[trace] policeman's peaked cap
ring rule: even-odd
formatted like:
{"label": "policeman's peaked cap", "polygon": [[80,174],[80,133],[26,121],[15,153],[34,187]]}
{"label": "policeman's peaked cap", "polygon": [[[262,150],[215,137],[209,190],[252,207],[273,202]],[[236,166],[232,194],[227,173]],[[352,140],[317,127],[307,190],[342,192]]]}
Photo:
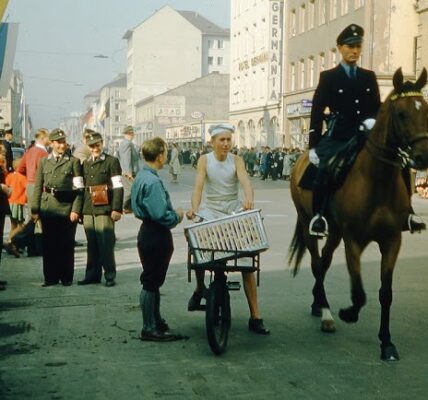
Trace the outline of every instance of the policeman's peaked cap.
{"label": "policeman's peaked cap", "polygon": [[66,138],[66,136],[63,130],[58,128],[56,129],[54,129],[49,135],[49,140],[52,141],[56,141],[61,140]]}
{"label": "policeman's peaked cap", "polygon": [[364,34],[364,30],[361,26],[354,24],[352,24],[348,26],[338,35],[337,40],[337,45],[348,45],[361,44],[363,40]]}
{"label": "policeman's peaked cap", "polygon": [[101,134],[97,132],[92,132],[94,133],[90,133],[87,138],[87,145],[92,145],[103,141],[103,138]]}

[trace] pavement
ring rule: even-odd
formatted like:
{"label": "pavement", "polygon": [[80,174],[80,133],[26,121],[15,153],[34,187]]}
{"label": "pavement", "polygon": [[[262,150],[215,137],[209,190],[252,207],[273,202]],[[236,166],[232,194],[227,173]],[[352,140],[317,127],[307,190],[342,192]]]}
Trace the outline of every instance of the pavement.
{"label": "pavement", "polygon": [[[262,315],[271,332],[270,336],[259,336],[247,330],[248,309],[243,291],[231,292],[232,322],[227,352],[217,357],[210,351],[205,334],[205,316],[203,312],[187,313],[186,305],[195,283],[187,283],[186,248],[182,225],[173,231],[175,251],[165,284],[161,290],[162,312],[174,331],[189,336],[189,340],[167,343],[141,342],[138,338],[143,323],[138,303],[140,266],[136,247],[136,239],[139,223],[132,215],[126,215],[117,225],[116,257],[118,270],[117,285],[111,289],[101,285],[42,288],[41,258],[3,256],[0,277],[8,281],[8,289],[0,293],[0,399],[130,399],[393,399],[426,399],[428,367],[427,317],[428,255],[427,234],[403,234],[403,245],[394,276],[394,300],[391,313],[391,334],[402,359],[396,363],[381,362],[377,335],[380,313],[378,301],[379,275],[379,254],[376,246],[369,246],[363,258],[363,278],[368,300],[357,324],[347,325],[336,317],[337,333],[331,334],[321,333],[319,319],[310,315],[312,279],[307,256],[303,260],[301,272],[294,279],[286,263],[287,249],[294,229],[295,217],[286,181],[262,182],[253,177],[257,206],[262,207],[271,247],[262,257],[261,281],[258,293]],[[340,308],[350,305],[349,281],[344,259],[344,248],[339,246],[326,281],[326,288],[334,317]],[[180,184],[167,184],[174,204],[187,208],[194,175],[192,170],[184,169]],[[84,276],[86,247],[77,247],[76,252],[75,282]],[[428,220],[428,201],[414,197],[414,208]],[[77,239],[84,242],[83,228],[79,227]]]}

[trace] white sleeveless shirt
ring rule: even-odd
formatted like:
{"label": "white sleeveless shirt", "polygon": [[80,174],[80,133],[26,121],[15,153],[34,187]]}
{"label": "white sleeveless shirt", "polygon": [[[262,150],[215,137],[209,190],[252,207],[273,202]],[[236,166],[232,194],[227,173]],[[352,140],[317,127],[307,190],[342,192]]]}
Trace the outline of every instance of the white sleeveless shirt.
{"label": "white sleeveless shirt", "polygon": [[238,191],[239,183],[236,171],[235,158],[233,154],[229,153],[224,161],[217,160],[213,152],[206,154],[207,161],[206,166],[205,197],[205,203],[200,209],[198,213],[206,219],[209,220],[232,214],[233,212],[237,211],[242,207],[241,203],[238,199]]}

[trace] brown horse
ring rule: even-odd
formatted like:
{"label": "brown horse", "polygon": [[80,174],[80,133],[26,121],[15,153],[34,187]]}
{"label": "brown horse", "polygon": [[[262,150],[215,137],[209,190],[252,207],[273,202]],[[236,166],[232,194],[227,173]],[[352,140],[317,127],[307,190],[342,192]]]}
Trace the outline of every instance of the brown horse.
{"label": "brown horse", "polygon": [[345,248],[347,265],[351,280],[351,292],[352,306],[340,310],[339,317],[347,323],[357,322],[360,310],[365,305],[366,299],[361,277],[361,254],[368,244],[373,241],[378,244],[381,255],[381,286],[379,292],[379,299],[381,307],[381,322],[378,336],[381,342],[381,359],[386,360],[399,360],[398,353],[391,340],[389,327],[393,272],[401,244],[401,232],[409,214],[410,200],[401,171],[403,154],[412,168],[425,170],[428,166],[428,106],[420,92],[427,82],[427,70],[423,70],[416,83],[404,82],[401,68],[393,76],[393,90],[381,107],[375,124],[363,148],[358,155],[344,183],[330,198],[327,214],[329,225],[329,233],[320,255],[317,238],[309,235],[308,225],[312,217],[312,192],[299,187],[299,183],[309,162],[307,152],[300,157],[293,170],[290,185],[292,197],[298,214],[294,235],[290,246],[289,263],[294,262],[294,273],[296,274],[306,249],[310,251],[312,272],[315,278],[313,293],[312,315],[321,316],[321,330],[327,332],[335,332],[334,320],[330,312],[324,286],[324,279],[332,260],[333,253],[343,237]]}

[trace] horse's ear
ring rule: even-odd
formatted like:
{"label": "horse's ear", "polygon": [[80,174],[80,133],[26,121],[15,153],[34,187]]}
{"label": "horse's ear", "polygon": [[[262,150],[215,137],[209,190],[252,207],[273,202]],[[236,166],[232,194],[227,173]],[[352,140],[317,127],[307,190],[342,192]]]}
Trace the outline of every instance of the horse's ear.
{"label": "horse's ear", "polygon": [[415,84],[416,89],[419,91],[426,85],[427,81],[427,71],[424,67],[418,79]]}
{"label": "horse's ear", "polygon": [[398,69],[397,69],[393,76],[393,85],[396,92],[399,92],[402,86],[404,78],[403,75],[401,67]]}

